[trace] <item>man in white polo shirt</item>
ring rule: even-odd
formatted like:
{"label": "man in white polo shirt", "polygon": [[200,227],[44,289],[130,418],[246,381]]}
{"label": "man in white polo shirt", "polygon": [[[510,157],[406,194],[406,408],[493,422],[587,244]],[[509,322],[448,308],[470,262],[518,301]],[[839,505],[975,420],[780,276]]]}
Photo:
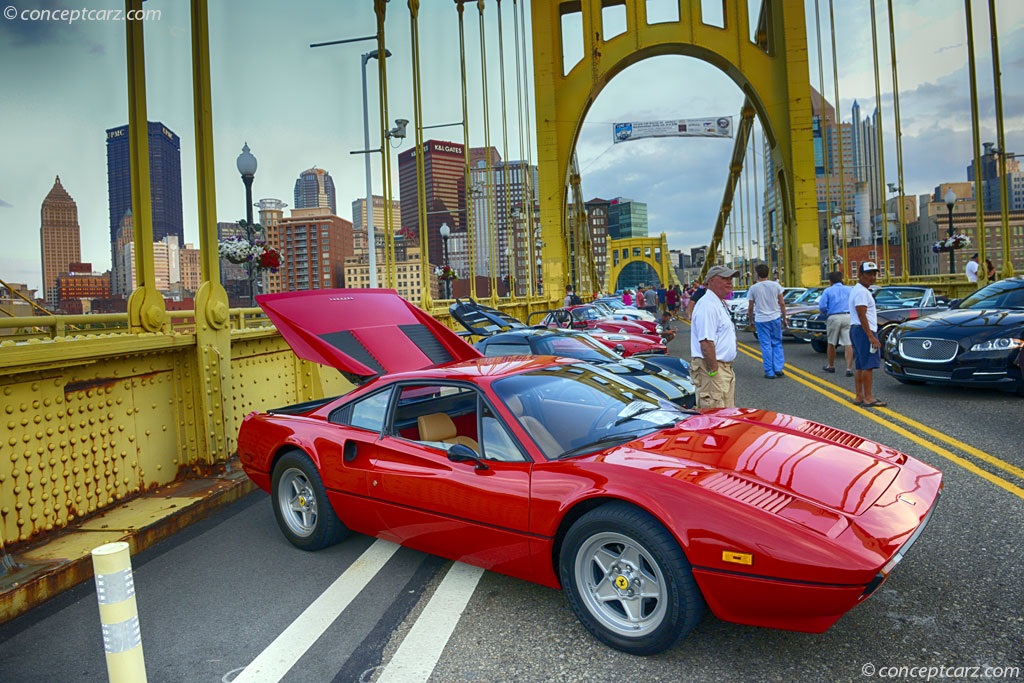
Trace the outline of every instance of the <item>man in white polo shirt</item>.
{"label": "man in white polo shirt", "polygon": [[858,282],[852,289],[849,301],[849,308],[851,320],[850,337],[855,359],[855,395],[854,404],[860,407],[883,407],[887,404],[873,396],[873,370],[880,367],[880,343],[876,335],[877,329],[877,313],[876,304],[870,289],[877,279],[878,267],[874,262],[868,261],[861,264],[858,275]]}
{"label": "man in white polo shirt", "polygon": [[706,279],[707,291],[697,302],[692,312],[691,343],[691,375],[697,389],[697,406],[702,409],[728,407],[735,407],[735,377],[732,366],[737,354],[737,344],[734,324],[724,301],[730,298],[733,287],[732,280],[740,271],[723,266],[714,266],[708,270]]}

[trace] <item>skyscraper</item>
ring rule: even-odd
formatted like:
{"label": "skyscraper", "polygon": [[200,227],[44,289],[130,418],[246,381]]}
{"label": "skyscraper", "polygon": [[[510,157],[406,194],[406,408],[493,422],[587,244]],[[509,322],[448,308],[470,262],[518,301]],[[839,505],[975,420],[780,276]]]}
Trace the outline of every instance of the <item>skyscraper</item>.
{"label": "skyscraper", "polygon": [[45,301],[52,310],[56,310],[59,303],[58,277],[69,272],[69,264],[81,261],[80,227],[78,221],[77,205],[62,185],[58,175],[53,186],[41,205],[41,221],[40,234],[43,282]]}
{"label": "skyscraper", "polygon": [[[180,138],[161,122],[148,122],[148,137],[150,168],[150,188],[152,215],[153,241],[158,242],[169,236],[176,236],[180,244],[184,244],[180,152]],[[132,209],[129,143],[129,125],[106,130],[110,239],[112,246],[116,241],[125,214]]]}
{"label": "skyscraper", "polygon": [[[434,140],[424,142],[424,188],[426,201],[427,221],[428,262],[434,265],[441,265],[443,261],[443,251],[440,226],[445,223],[451,228],[453,240],[449,245],[454,244],[455,234],[467,232],[464,146],[459,143]],[[409,235],[418,236],[420,231],[417,197],[417,169],[416,158],[417,148],[413,147],[399,155],[398,162],[402,225]]]}
{"label": "skyscraper", "polygon": [[300,173],[294,187],[294,209],[315,208],[330,208],[331,215],[337,215],[337,209],[335,188],[333,180],[328,172],[323,169],[313,167]]}

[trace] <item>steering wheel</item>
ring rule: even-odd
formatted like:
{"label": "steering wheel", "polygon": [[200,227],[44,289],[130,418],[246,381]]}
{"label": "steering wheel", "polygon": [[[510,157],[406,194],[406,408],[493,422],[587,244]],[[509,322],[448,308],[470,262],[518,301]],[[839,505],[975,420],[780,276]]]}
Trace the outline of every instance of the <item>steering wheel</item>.
{"label": "steering wheel", "polygon": [[590,427],[590,431],[595,431],[608,425],[603,424],[606,420],[610,420],[617,417],[622,408],[621,404],[615,403],[606,408],[599,414]]}

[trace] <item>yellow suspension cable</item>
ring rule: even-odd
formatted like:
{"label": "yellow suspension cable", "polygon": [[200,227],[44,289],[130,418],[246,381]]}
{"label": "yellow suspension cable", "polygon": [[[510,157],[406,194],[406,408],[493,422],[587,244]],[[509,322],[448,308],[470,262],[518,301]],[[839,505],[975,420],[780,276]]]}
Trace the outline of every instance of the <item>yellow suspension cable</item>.
{"label": "yellow suspension cable", "polygon": [[989,0],[989,11],[992,51],[995,109],[999,155],[998,159],[999,167],[1003,253],[1003,261],[1002,278],[1012,277],[1014,273],[1010,243],[1010,231],[1008,211],[1008,185],[1006,171],[1006,163],[1007,151],[1005,147],[1005,140],[1001,81],[995,0]]}
{"label": "yellow suspension cable", "polygon": [[[384,229],[384,286],[395,290],[397,283],[392,207],[391,159],[389,139],[385,132],[390,121],[388,105],[387,86],[386,58],[378,58],[379,102],[381,128],[380,143],[383,193]],[[387,0],[375,0],[374,5],[377,21],[378,55],[386,55],[385,34],[385,20]],[[376,249],[376,238],[367,231],[368,249]],[[365,208],[368,212],[373,210],[372,191],[369,198],[369,205]],[[369,219],[363,225],[369,225]]]}
{"label": "yellow suspension cable", "polygon": [[464,156],[465,216],[467,236],[467,276],[469,280],[470,297],[475,299],[477,295],[476,284],[476,268],[477,258],[476,231],[474,225],[474,214],[475,194],[473,190],[471,164],[468,107],[467,80],[465,50],[464,15],[464,0],[457,0],[457,6],[459,30],[461,75],[462,120],[464,143]]}
{"label": "yellow suspension cable", "polygon": [[510,170],[508,152],[508,134],[503,32],[501,0],[496,0],[498,22],[497,26],[498,32],[499,62],[502,118],[503,156],[502,164],[504,187],[504,196],[502,222],[505,227],[505,251],[503,263],[507,269],[509,295],[510,299],[515,296],[514,283],[516,279],[514,265],[516,260],[515,235],[511,212],[511,193]]}
{"label": "yellow suspension cable", "polygon": [[484,149],[485,161],[486,192],[485,197],[488,217],[487,224],[487,229],[489,237],[490,255],[489,259],[490,293],[492,305],[497,305],[497,232],[495,228],[494,201],[494,169],[491,157],[490,126],[488,96],[486,56],[486,46],[484,12],[485,0],[477,0],[481,63],[482,87],[482,104],[483,108],[485,141]]}
{"label": "yellow suspension cable", "polygon": [[904,184],[901,123],[899,103],[899,95],[895,38],[895,31],[892,0],[887,0],[889,28],[891,68],[892,72],[896,145],[898,184],[900,189],[899,208],[901,255],[903,266],[900,280],[905,283],[909,281],[909,253],[907,241],[907,233],[905,205],[902,197]]}
{"label": "yellow suspension cable", "polygon": [[[537,240],[536,232],[540,227],[536,225],[535,208],[535,189],[533,179],[532,150],[528,142],[532,139],[532,129],[530,123],[530,109],[529,88],[524,88],[523,93],[526,148],[527,184],[524,188],[524,207],[527,223],[527,231],[531,245],[535,245]],[[519,20],[523,29],[520,37],[523,54],[523,74],[527,74],[529,53],[526,48],[525,0],[519,7]],[[532,291],[539,296],[543,285],[538,267],[535,260],[530,263],[531,281],[536,277]],[[518,0],[513,0],[514,6]]]}
{"label": "yellow suspension cable", "polygon": [[[888,215],[885,198],[887,186],[885,180],[884,151],[884,141],[882,127],[881,100],[876,16],[875,5],[875,0],[870,0],[874,75],[876,114],[875,120],[879,185],[879,196],[882,200],[883,232],[883,257],[885,264],[885,275],[884,282],[887,284],[891,282],[893,274],[888,266],[890,261],[889,256]],[[897,199],[902,203],[902,188],[899,188]],[[907,264],[903,263],[900,270],[906,270]]]}
{"label": "yellow suspension cable", "polygon": [[428,311],[432,309],[431,277],[425,187],[425,175],[423,133],[423,124],[419,51],[418,18],[419,0],[408,0],[411,24],[412,71],[413,81],[413,104],[415,123],[415,155],[417,178],[418,238],[421,251],[420,263],[421,285],[421,308]]}
{"label": "yellow suspension cable", "polygon": [[[973,21],[973,13],[971,0],[965,0],[965,13],[967,37],[972,121],[972,136],[974,167],[974,193],[976,210],[977,244],[978,253],[984,258],[986,257],[986,232],[984,224],[984,210],[982,184],[980,125],[978,109],[977,81]],[[987,284],[987,271],[985,278],[979,277],[977,283],[979,288]]]}
{"label": "yellow suspension cable", "polygon": [[[519,164],[521,184],[521,196],[520,211],[516,219],[516,229],[522,227],[523,235],[526,244],[527,260],[525,271],[526,276],[525,281],[527,300],[536,295],[534,284],[534,274],[535,252],[533,235],[529,228],[530,222],[526,220],[527,208],[527,201],[530,195],[527,187],[532,186],[530,168],[525,163],[524,143],[523,106],[523,95],[521,71],[519,20],[517,0],[513,0],[514,41],[515,47],[516,67],[517,117],[519,145]],[[532,214],[532,201],[528,212]]]}
{"label": "yellow suspension cable", "polygon": [[[839,166],[840,200],[840,207],[842,242],[844,264],[848,262],[848,250],[849,238],[847,232],[847,199],[845,193],[845,184],[843,126],[840,112],[835,121]],[[835,99],[835,111],[839,111],[840,99],[836,37],[835,33],[833,0],[829,0],[829,15],[831,39],[831,45]]]}

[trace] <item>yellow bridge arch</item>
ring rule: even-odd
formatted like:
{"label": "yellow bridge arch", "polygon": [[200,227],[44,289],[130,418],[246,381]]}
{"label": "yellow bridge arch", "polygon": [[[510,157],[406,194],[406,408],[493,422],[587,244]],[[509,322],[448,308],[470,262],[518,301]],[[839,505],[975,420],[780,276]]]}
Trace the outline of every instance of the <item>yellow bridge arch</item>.
{"label": "yellow bridge arch", "polygon": [[[788,283],[817,284],[820,270],[806,27],[803,0],[765,0],[755,36],[752,40],[746,0],[722,0],[724,18],[722,27],[703,23],[701,0],[679,0],[679,20],[648,24],[645,0],[534,0],[532,13],[541,222],[547,244],[563,244],[563,250],[546,249],[543,265],[545,282],[563,282],[567,256],[567,187],[570,176],[570,161],[585,115],[595,99],[612,78],[631,65],[652,56],[677,55],[699,58],[721,69],[742,89],[762,124],[773,157],[777,203],[774,221],[783,243],[784,278]],[[602,10],[614,6],[625,6],[626,30],[605,40]],[[563,45],[582,40],[584,58],[563,74]],[[583,35],[568,37],[562,35],[563,26],[574,25],[564,18],[578,13]]]}
{"label": "yellow bridge arch", "polygon": [[678,283],[675,272],[670,263],[670,258],[666,233],[661,233],[660,238],[632,238],[609,240],[607,244],[608,264],[606,272],[605,291],[610,292],[615,291],[618,278],[628,264],[640,262],[650,265],[658,276],[660,285],[667,286]]}

